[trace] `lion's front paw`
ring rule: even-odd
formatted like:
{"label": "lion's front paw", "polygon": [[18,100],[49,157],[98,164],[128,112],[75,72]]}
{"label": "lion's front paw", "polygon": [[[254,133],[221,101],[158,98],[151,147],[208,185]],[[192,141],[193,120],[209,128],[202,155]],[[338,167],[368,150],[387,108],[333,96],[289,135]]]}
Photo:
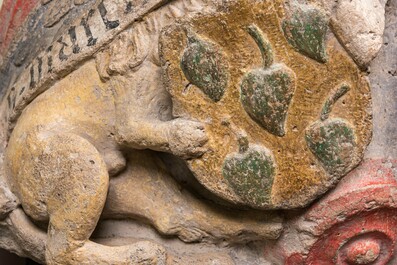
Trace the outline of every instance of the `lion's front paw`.
{"label": "lion's front paw", "polygon": [[205,144],[208,140],[202,123],[181,119],[176,119],[172,121],[171,120],[168,133],[169,148],[171,153],[180,157],[185,158],[191,158],[200,156],[206,151]]}

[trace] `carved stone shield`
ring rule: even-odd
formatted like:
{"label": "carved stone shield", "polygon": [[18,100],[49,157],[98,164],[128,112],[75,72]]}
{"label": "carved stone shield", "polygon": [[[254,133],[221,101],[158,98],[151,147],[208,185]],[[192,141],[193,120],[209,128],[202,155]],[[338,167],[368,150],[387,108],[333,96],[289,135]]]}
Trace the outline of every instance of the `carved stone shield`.
{"label": "carved stone shield", "polygon": [[208,151],[200,158],[188,160],[188,165],[198,180],[210,191],[231,202],[261,209],[292,208],[305,206],[326,191],[359,163],[371,137],[372,122],[370,88],[364,75],[334,37],[328,34],[328,22],[321,10],[309,5],[295,5],[287,13],[279,1],[255,1],[245,0],[223,6],[214,12],[202,13],[185,18],[163,31],[160,43],[160,53],[166,86],[172,96],[174,116],[187,117],[204,123],[209,136]]}

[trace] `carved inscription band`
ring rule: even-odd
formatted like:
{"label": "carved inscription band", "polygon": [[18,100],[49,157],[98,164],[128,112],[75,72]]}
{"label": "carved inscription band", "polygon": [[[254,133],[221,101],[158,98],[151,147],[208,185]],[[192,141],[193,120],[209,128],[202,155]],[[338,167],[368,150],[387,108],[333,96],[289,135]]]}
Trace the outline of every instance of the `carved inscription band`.
{"label": "carved inscription band", "polygon": [[25,106],[38,95],[50,87],[54,81],[65,75],[72,70],[79,63],[86,58],[90,57],[99,49],[111,41],[113,37],[119,33],[129,25],[168,1],[162,0],[136,1],[121,1],[103,0],[98,4],[96,9],[92,9],[80,19],[71,26],[68,31],[41,53],[31,63],[17,78],[10,89],[7,97],[9,112],[8,110],[9,121],[15,121],[18,117]]}

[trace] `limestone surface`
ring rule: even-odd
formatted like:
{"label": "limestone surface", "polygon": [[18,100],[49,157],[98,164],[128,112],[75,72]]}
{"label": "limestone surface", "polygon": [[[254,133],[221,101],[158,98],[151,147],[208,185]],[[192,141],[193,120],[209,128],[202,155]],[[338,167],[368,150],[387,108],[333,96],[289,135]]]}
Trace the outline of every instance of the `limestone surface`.
{"label": "limestone surface", "polygon": [[[0,247],[43,264],[119,264],[288,265],[349,263],[395,262],[396,191],[395,108],[396,0],[288,0],[172,0],[115,1],[111,0],[38,0],[18,1],[8,0],[0,12],[0,212]],[[383,47],[377,58],[372,62],[383,42]],[[373,130],[374,138],[366,152]]]}
{"label": "limestone surface", "polygon": [[[241,1],[223,6],[228,11],[203,13],[185,18],[165,29],[160,40],[160,52],[166,87],[173,99],[173,116],[197,120],[202,123],[208,136],[208,151],[201,156],[187,161],[196,178],[208,189],[222,198],[239,205],[245,205],[259,209],[284,209],[304,207],[333,185],[360,162],[365,148],[370,140],[372,127],[371,96],[365,73],[361,71],[339,44],[337,38],[313,38],[325,24],[318,22],[318,14],[305,6],[295,11],[306,19],[297,20],[282,31],[280,25],[289,18],[283,4],[270,1],[257,2]],[[222,64],[228,65],[228,84],[222,97],[215,102],[193,82],[181,67],[182,54],[190,49],[187,32],[193,32],[198,38],[219,45],[224,53]],[[253,161],[246,161],[245,156],[254,158],[250,146],[269,150],[263,163],[270,163],[271,173],[259,169]],[[205,68],[207,59],[202,59],[199,54],[191,60],[198,60],[195,64]],[[311,28],[306,32],[300,34],[289,34],[294,31],[301,32],[295,26],[303,22],[302,28]],[[236,152],[242,153],[238,165],[230,160]],[[327,52],[321,52],[321,47],[309,54],[309,49],[321,43]],[[312,58],[316,53],[320,54],[316,61]],[[325,53],[328,59],[322,60]],[[301,15],[306,10],[311,11]]]}
{"label": "limestone surface", "polygon": [[342,0],[338,1],[318,0],[313,0],[311,1],[323,7],[330,17],[333,31],[344,47],[349,53],[358,65],[365,68],[378,53],[382,45],[384,28],[385,28],[385,9],[386,1],[376,0]]}

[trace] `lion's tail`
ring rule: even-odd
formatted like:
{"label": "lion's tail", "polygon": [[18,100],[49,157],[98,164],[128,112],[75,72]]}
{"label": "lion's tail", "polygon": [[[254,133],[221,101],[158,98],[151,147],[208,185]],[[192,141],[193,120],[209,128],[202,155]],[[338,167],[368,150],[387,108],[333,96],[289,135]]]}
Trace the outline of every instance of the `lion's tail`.
{"label": "lion's tail", "polygon": [[4,182],[0,182],[0,235],[1,233],[0,247],[15,253],[18,255],[30,258],[38,262],[45,262],[45,251],[46,233],[38,228],[35,224],[34,225],[22,209],[17,199],[8,188]]}

